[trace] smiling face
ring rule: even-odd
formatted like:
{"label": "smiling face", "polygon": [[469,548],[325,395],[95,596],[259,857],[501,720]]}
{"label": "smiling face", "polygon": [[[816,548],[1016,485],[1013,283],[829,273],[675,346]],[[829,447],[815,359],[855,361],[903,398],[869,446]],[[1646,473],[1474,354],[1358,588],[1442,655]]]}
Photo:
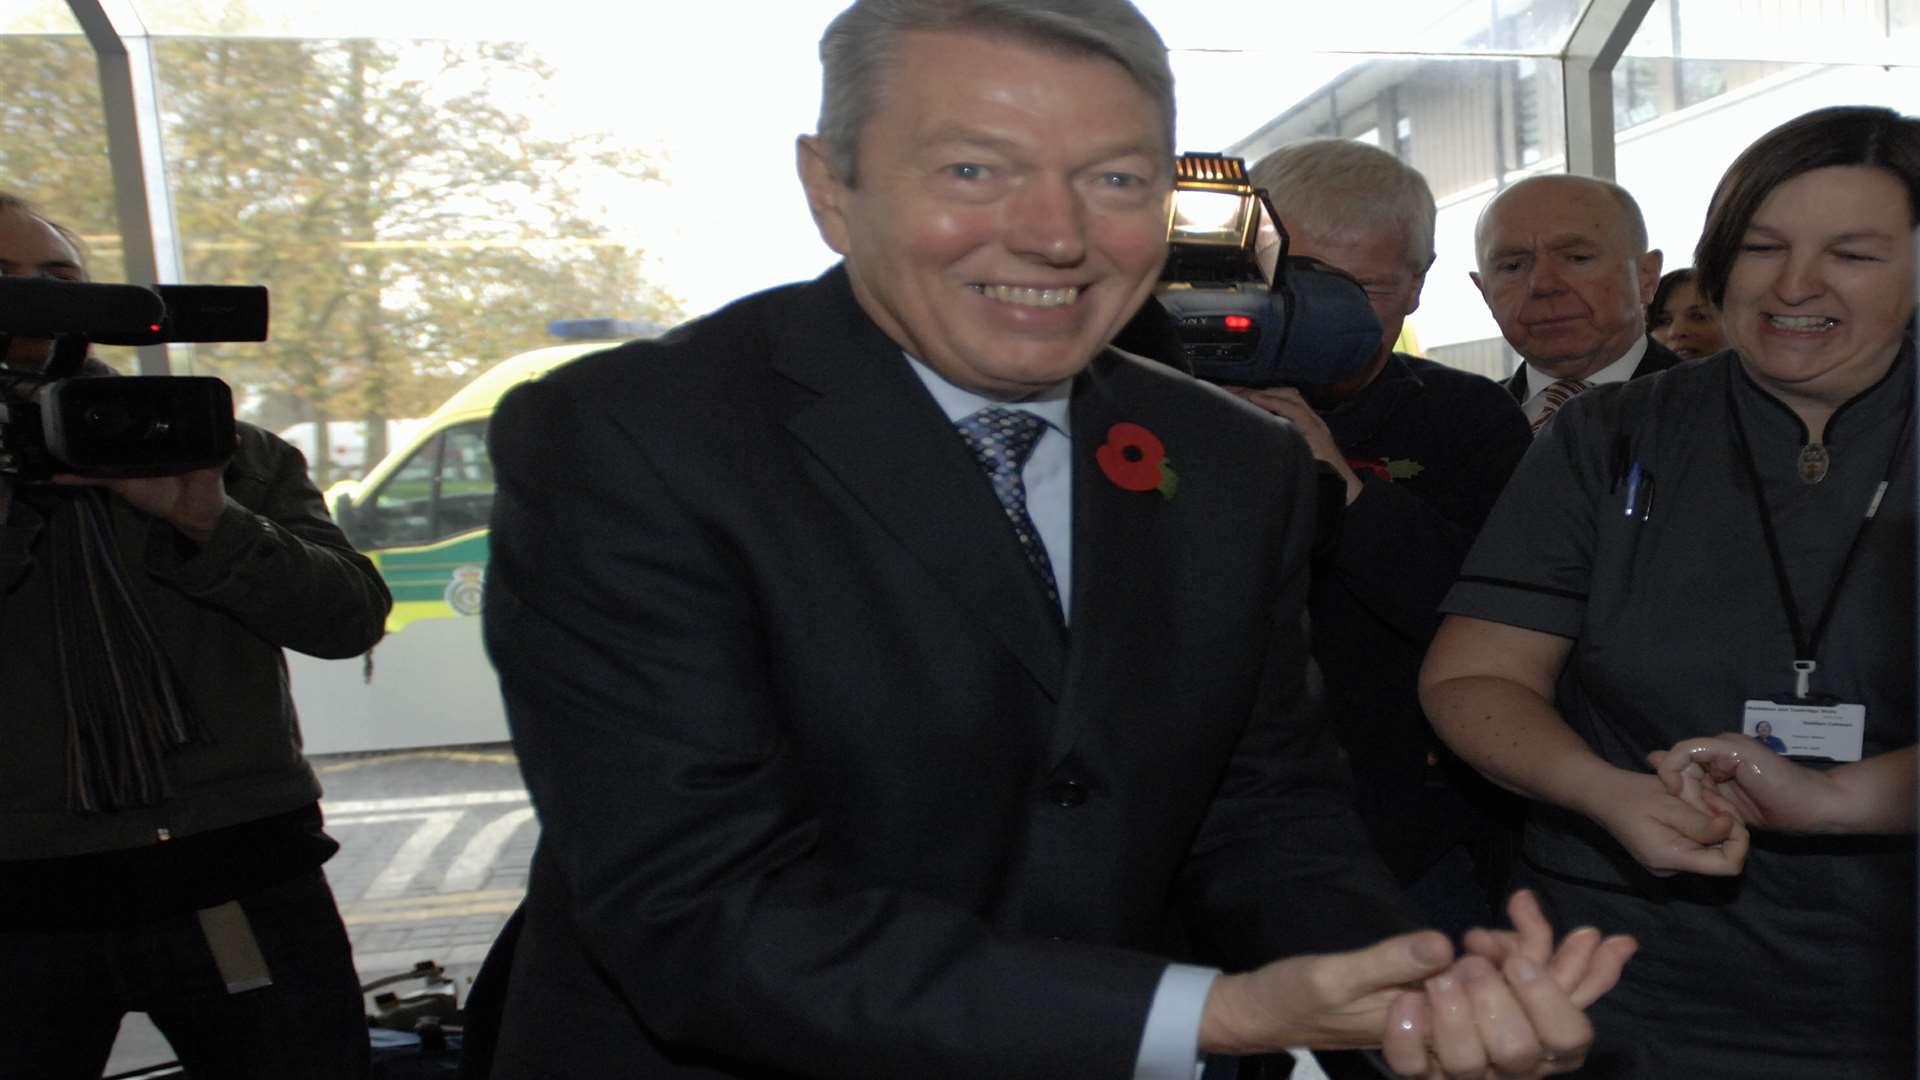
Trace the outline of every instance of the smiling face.
{"label": "smiling face", "polygon": [[1825,414],[1877,381],[1892,363],[1915,305],[1914,225],[1906,188],[1893,173],[1872,166],[1835,166],[1808,171],[1775,187],[1754,213],[1730,269],[1723,310],[1724,327],[1749,375],[1800,413]]}
{"label": "smiling face", "polygon": [[1720,314],[1702,296],[1695,282],[1688,281],[1673,286],[1659,309],[1652,313],[1648,330],[1655,340],[1684,360],[1710,355],[1725,347],[1726,339],[1720,324]]}
{"label": "smiling face", "polygon": [[[60,232],[45,221],[27,212],[11,209],[0,212],[0,276],[43,276],[79,281],[86,278],[79,254]],[[8,345],[4,360],[5,366],[38,372],[49,360],[52,343],[43,339],[16,338]]]}
{"label": "smiling face", "polygon": [[967,31],[904,34],[878,109],[862,133],[854,188],[834,175],[818,142],[801,140],[802,181],[823,239],[843,256],[861,306],[892,339],[954,384],[1000,399],[1020,399],[1078,374],[1145,301],[1164,261],[1171,160],[1165,118],[1151,97],[1116,63]]}
{"label": "smiling face", "polygon": [[1471,275],[1506,339],[1531,365],[1556,378],[1584,378],[1624,355],[1645,332],[1645,306],[1659,278],[1661,255],[1657,252],[1637,252],[1625,209],[1610,191],[1595,183],[1571,177],[1544,177],[1524,181],[1505,191],[1489,206],[1477,232],[1478,272]]}

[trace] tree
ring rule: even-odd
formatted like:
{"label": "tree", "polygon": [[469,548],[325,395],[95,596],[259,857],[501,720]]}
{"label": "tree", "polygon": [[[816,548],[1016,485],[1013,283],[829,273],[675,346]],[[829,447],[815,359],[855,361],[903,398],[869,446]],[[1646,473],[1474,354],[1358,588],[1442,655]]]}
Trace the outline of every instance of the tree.
{"label": "tree", "polygon": [[[526,111],[502,106],[502,100],[536,101],[549,72],[523,45],[217,37],[157,38],[155,51],[168,177],[189,282],[267,284],[272,293],[272,331],[268,343],[196,346],[193,366],[229,379],[249,419],[277,428],[302,419],[316,422],[315,481],[327,483],[326,420],[366,420],[369,464],[384,452],[385,419],[423,415],[484,364],[544,343],[548,318],[604,314],[670,324],[682,315],[677,299],[645,281],[643,253],[607,235],[584,202],[583,184],[658,182],[651,160],[596,138],[541,135]],[[0,182],[21,189],[85,233],[115,232],[93,57],[78,38],[0,38],[0,63],[21,79],[0,105],[9,133],[42,129],[57,115],[62,137],[30,148],[11,136],[0,150]]]}

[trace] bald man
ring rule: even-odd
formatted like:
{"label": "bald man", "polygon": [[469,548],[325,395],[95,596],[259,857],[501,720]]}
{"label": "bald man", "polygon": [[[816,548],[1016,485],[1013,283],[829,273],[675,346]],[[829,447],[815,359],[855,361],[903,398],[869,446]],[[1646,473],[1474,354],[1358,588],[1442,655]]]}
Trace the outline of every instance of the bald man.
{"label": "bald man", "polygon": [[1649,248],[1645,221],[1633,197],[1617,184],[1585,177],[1551,175],[1528,178],[1501,191],[1484,209],[1475,229],[1477,271],[1470,275],[1507,339],[1525,362],[1506,383],[1537,435],[1565,401],[1590,387],[1655,373],[1679,362],[1678,357],[1648,337],[1646,310],[1661,273],[1662,254]]}

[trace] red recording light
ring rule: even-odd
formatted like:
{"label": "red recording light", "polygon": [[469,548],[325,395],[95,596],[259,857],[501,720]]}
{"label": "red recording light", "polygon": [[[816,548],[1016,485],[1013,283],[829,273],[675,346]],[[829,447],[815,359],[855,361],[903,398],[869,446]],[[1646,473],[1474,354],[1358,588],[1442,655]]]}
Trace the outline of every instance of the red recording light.
{"label": "red recording light", "polygon": [[1224,319],[1224,325],[1227,330],[1232,332],[1241,333],[1251,330],[1253,326],[1253,321],[1250,317],[1242,315],[1226,315]]}
{"label": "red recording light", "polygon": [[158,333],[162,330],[162,324],[150,324],[149,328],[151,332]]}

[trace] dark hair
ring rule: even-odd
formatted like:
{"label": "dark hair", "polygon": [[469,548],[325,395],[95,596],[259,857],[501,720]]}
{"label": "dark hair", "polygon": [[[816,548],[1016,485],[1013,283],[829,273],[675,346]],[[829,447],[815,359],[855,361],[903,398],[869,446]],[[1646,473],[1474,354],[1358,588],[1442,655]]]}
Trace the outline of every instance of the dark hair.
{"label": "dark hair", "polygon": [[87,247],[78,233],[68,227],[50,219],[34,204],[22,197],[4,190],[0,190],[0,214],[11,212],[23,214],[42,222],[62,237],[74,250],[79,259],[83,273],[85,272],[88,253]]}
{"label": "dark hair", "polygon": [[1648,324],[1652,325],[1656,320],[1661,309],[1665,306],[1671,295],[1678,287],[1694,282],[1697,276],[1693,268],[1683,268],[1670,271],[1661,276],[1647,308]]}
{"label": "dark hair", "polygon": [[1883,107],[1839,106],[1812,111],[1774,128],[1741,153],[1724,175],[1713,196],[1694,258],[1701,293],[1716,307],[1723,306],[1730,272],[1750,223],[1761,204],[1778,186],[1807,172],[1833,166],[1871,166],[1885,169],[1906,186],[1911,222],[1920,223],[1920,121]]}

